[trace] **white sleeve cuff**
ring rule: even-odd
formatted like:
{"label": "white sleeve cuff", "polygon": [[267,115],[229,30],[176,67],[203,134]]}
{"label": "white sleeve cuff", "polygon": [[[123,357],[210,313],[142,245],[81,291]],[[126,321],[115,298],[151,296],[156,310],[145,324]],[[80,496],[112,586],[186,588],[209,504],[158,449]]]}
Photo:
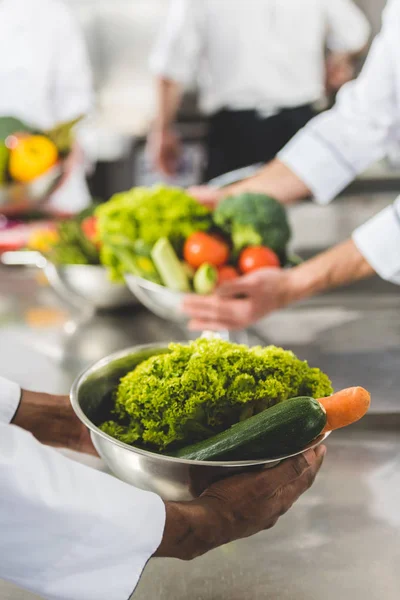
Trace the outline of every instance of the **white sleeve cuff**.
{"label": "white sleeve cuff", "polygon": [[395,204],[388,207],[354,231],[353,236],[353,240],[361,253],[367,261],[382,279],[398,284],[400,284],[400,218],[398,211],[400,204],[399,199]]}
{"label": "white sleeve cuff", "polygon": [[21,392],[19,385],[0,376],[0,423],[10,423],[12,420],[18,408],[20,400]]}
{"label": "white sleeve cuff", "polygon": [[280,160],[302,180],[312,192],[315,200],[320,204],[326,205],[355,178],[356,174],[353,170],[340,155],[334,147],[326,140],[308,126],[297,134],[293,138],[277,156]]}

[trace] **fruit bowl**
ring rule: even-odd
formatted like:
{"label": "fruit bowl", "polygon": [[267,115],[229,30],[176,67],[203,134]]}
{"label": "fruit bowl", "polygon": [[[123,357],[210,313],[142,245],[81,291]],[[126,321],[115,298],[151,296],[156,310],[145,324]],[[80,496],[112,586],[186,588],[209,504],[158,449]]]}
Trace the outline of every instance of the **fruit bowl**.
{"label": "fruit bowl", "polygon": [[120,442],[99,429],[98,425],[110,418],[112,407],[112,395],[121,378],[143,361],[156,354],[168,351],[164,343],[137,346],[109,355],[84,371],[75,381],[72,387],[70,396],[73,409],[80,420],[90,431],[91,437],[96,449],[110,470],[120,479],[136,487],[156,493],[165,500],[176,501],[187,501],[199,496],[207,486],[218,479],[252,469],[271,468],[277,465],[282,461],[319,445],[328,437],[329,433],[320,436],[300,451],[287,456],[266,457],[260,460],[242,461],[198,461],[179,459],[151,452]]}

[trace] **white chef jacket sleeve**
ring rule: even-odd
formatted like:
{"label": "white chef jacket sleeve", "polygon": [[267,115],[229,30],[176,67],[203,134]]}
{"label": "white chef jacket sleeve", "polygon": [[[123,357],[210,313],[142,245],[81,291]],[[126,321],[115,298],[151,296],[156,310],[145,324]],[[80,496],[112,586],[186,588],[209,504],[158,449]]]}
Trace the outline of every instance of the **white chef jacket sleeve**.
{"label": "white chef jacket sleeve", "polygon": [[356,245],[364,257],[380,277],[393,283],[400,284],[400,196],[394,204],[386,208],[377,215],[355,230],[353,234],[353,239]]}
{"label": "white chef jacket sleeve", "polygon": [[189,85],[194,79],[200,63],[203,42],[202,37],[202,1],[196,0],[172,0],[168,16],[154,47],[150,59],[150,68],[154,74],[176,81],[184,85]]}
{"label": "white chef jacket sleeve", "polygon": [[21,394],[21,389],[17,384],[6,379],[0,376],[0,423],[10,423],[14,416],[18,408]]}
{"label": "white chef jacket sleeve", "polygon": [[147,562],[161,542],[165,520],[164,504],[158,496],[136,489],[106,474],[84,466],[37,442],[31,434],[13,425],[5,424],[6,414],[12,417],[18,405],[20,388],[4,380],[0,380],[0,542],[0,577],[50,600],[128,600],[136,585]]}
{"label": "white chef jacket sleeve", "polygon": [[54,82],[53,92],[56,122],[60,122],[69,120],[79,116],[89,114],[93,107],[94,97],[91,67],[87,49],[82,30],[69,9],[65,4],[60,2],[57,6],[57,16],[53,20],[53,43],[54,49],[53,60]]}
{"label": "white chef jacket sleeve", "polygon": [[309,187],[318,203],[325,204],[329,202],[359,174],[374,162],[382,158],[390,150],[392,138],[399,119],[395,85],[396,79],[394,70],[399,68],[395,63],[395,53],[393,49],[398,46],[400,23],[400,1],[392,0],[385,11],[382,33],[375,40],[362,72],[356,81],[346,84],[340,92],[335,107],[314,119],[291,140],[277,156]]}
{"label": "white chef jacket sleeve", "polygon": [[360,8],[351,0],[324,0],[324,7],[326,19],[327,31],[327,47],[333,52],[357,52],[363,49],[367,44],[370,36],[371,28],[367,18]]}

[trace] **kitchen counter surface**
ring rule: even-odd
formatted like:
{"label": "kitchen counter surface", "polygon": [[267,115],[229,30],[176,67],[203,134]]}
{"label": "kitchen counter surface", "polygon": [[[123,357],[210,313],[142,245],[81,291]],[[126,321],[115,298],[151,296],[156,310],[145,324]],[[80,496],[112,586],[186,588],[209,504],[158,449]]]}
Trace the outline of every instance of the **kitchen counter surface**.
{"label": "kitchen counter surface", "polygon": [[[363,425],[332,435],[328,441],[328,453],[323,471],[314,486],[272,531],[227,546],[191,563],[163,560],[151,560],[135,593],[134,600],[338,600],[398,600],[400,587],[400,434],[400,294],[396,293],[398,288],[374,280],[354,288],[319,298],[272,316],[248,334],[251,343],[271,343],[292,348],[299,356],[329,372],[337,388],[357,384],[369,388],[373,397],[373,413]],[[55,393],[65,393],[78,373],[89,364],[116,350],[140,343],[187,339],[186,331],[177,326],[161,321],[140,308],[100,315],[85,323],[72,335],[63,333],[63,324],[72,317],[35,271],[3,267],[0,271],[0,374],[14,379],[22,385]],[[5,600],[30,600],[34,597],[0,581],[0,599]],[[101,461],[90,459],[90,464],[96,468],[103,468]]]}

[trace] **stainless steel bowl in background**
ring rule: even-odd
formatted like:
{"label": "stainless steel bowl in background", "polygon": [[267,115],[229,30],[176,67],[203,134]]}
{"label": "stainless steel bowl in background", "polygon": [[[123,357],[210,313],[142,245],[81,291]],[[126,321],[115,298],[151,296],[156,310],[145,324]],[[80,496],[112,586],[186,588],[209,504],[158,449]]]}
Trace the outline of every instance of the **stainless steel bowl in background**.
{"label": "stainless steel bowl in background", "polygon": [[6,265],[20,265],[37,267],[43,270],[51,286],[64,301],[73,306],[78,310],[90,309],[99,310],[106,310],[138,304],[137,300],[124,284],[115,284],[109,280],[105,267],[94,265],[79,265],[57,266],[48,261],[43,255],[37,252],[23,251],[17,252],[6,252],[1,255],[1,262]]}
{"label": "stainless steel bowl in background", "polygon": [[[157,454],[124,444],[102,432],[97,426],[111,417],[112,395],[122,377],[143,361],[156,354],[168,352],[168,348],[163,344],[148,344],[127,349],[109,356],[96,363],[77,378],[71,389],[71,404],[78,417],[90,430],[92,440],[99,454],[113,473],[122,480],[139,488],[156,493],[166,500],[175,501],[189,500],[200,495],[209,484],[218,479],[247,470],[274,467],[289,456],[276,457],[253,461],[217,462],[203,462],[178,459]],[[325,440],[328,434],[324,434],[307,447],[315,447]]]}

